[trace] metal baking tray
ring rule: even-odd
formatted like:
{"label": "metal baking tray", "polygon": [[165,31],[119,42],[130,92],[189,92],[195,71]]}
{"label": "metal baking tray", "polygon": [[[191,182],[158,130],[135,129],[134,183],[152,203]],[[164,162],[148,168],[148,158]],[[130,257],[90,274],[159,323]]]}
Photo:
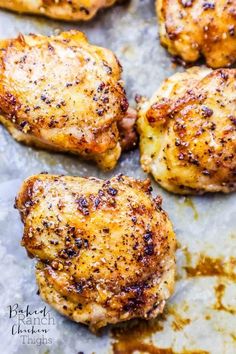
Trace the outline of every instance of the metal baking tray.
{"label": "metal baking tray", "polygon": [[[32,149],[16,143],[9,135],[4,128],[0,126],[0,321],[0,354],[22,354],[35,353],[50,354],[104,353],[129,354],[139,352],[155,354],[191,353],[236,354],[236,194],[226,195],[219,194],[188,198],[171,195],[160,188],[152,181],[154,192],[160,194],[164,200],[164,206],[172,220],[178,239],[177,261],[178,273],[175,293],[169,302],[163,315],[151,322],[135,321],[104,329],[98,336],[91,334],[85,326],[74,323],[60,315],[43,303],[37,293],[37,288],[34,275],[34,264],[28,259],[25,250],[19,245],[23,230],[18,213],[13,207],[15,196],[21,183],[25,177],[43,171],[62,174],[108,178],[114,174],[121,173],[140,178],[147,177],[140,168],[138,149],[123,155],[116,169],[108,173],[104,173],[97,169],[95,165],[83,162],[77,157]],[[25,34],[31,33],[51,34],[58,30],[77,29],[84,31],[92,43],[110,48],[116,53],[123,66],[123,77],[131,105],[134,105],[134,94],[151,95],[165,78],[181,68],[174,65],[165,49],[160,46],[153,0],[132,0],[129,4],[116,6],[100,13],[93,21],[86,23],[65,23],[32,16],[22,16],[0,10],[0,38],[14,37],[20,32]],[[32,311],[27,316],[14,310],[28,310]],[[45,316],[49,316],[48,322],[42,321]],[[32,334],[32,325],[37,333]],[[17,326],[20,322],[19,331]]]}

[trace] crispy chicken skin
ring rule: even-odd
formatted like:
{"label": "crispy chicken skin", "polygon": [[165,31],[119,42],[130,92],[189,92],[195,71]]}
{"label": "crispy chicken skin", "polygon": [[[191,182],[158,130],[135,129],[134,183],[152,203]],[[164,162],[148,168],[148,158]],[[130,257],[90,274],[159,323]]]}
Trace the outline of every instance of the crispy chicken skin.
{"label": "crispy chicken skin", "polygon": [[140,134],[141,163],[144,170],[153,174],[156,181],[163,187],[169,191],[181,194],[201,194],[205,192],[227,192],[235,191],[236,187],[236,92],[235,88],[236,78],[236,69],[220,69],[216,70],[194,67],[183,73],[178,73],[166,80],[150,100],[143,99],[138,108],[138,130]]}
{"label": "crispy chicken skin", "polygon": [[202,55],[204,56],[208,65],[213,68],[225,67],[234,63],[236,59],[236,0],[168,0],[156,0],[156,6],[159,19],[160,33],[161,43],[168,48],[169,52],[173,55],[181,57],[185,62],[194,62]]}
{"label": "crispy chicken skin", "polygon": [[74,320],[88,325],[94,331],[110,323],[116,323],[134,318],[152,318],[162,311],[166,301],[173,291],[175,270],[175,236],[167,214],[162,210],[160,198],[152,199],[150,180],[141,181],[120,175],[106,181],[94,178],[69,177],[40,174],[29,178],[23,184],[16,200],[16,206],[19,210],[24,224],[24,233],[22,243],[30,255],[37,258],[36,277],[42,298],[60,312]]}
{"label": "crispy chicken skin", "polygon": [[122,120],[126,118],[128,106],[126,95],[121,82],[121,68],[114,54],[109,50],[91,45],[87,41],[86,37],[80,32],[71,31],[62,33],[57,36],[47,37],[36,35],[25,36],[21,35],[16,39],[0,41],[0,122],[5,125],[15,139],[26,144],[57,151],[68,152],[81,155],[85,158],[95,160],[102,169],[112,169],[116,164],[121,152],[121,140],[124,147],[124,128],[120,138],[118,127]]}
{"label": "crispy chicken skin", "polygon": [[117,0],[0,0],[0,7],[21,13],[27,13],[43,15],[55,19],[71,21],[84,20],[88,20],[95,16],[99,9],[112,6]]}

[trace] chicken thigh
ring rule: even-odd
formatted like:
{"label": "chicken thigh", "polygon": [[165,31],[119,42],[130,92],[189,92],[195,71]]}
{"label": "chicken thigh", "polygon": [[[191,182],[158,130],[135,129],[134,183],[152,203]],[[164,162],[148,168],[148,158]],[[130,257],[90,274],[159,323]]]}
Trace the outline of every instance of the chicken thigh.
{"label": "chicken thigh", "polygon": [[200,194],[206,192],[230,192],[236,190],[236,69],[219,69],[214,71],[210,69],[194,67],[183,73],[178,73],[166,80],[150,100],[143,99],[139,104],[138,111],[138,128],[140,135],[141,163],[144,170],[151,173],[159,184],[171,192],[183,194]]}
{"label": "chicken thigh", "polygon": [[[16,39],[0,41],[0,122],[5,125],[15,139],[26,144],[57,151],[79,154],[85,158],[95,160],[103,169],[112,169],[116,164],[121,152],[121,141],[125,149],[125,125],[121,124],[123,119],[127,120],[133,115],[127,114],[128,103],[121,79],[121,67],[114,54],[106,49],[90,45],[82,32],[71,31],[62,33],[57,36],[48,37],[36,35],[25,36],[21,35]],[[131,139],[135,139],[134,135],[129,135],[128,146],[132,145]],[[120,137],[118,126],[122,125],[122,137]],[[131,126],[126,125],[128,131],[132,130]]]}
{"label": "chicken thigh", "polygon": [[51,18],[70,21],[83,20],[88,20],[95,16],[98,10],[103,8],[112,6],[117,0],[0,0],[0,7],[21,13],[29,13],[43,15]]}
{"label": "chicken thigh", "polygon": [[140,181],[120,175],[106,181],[94,178],[69,177],[40,174],[29,178],[23,183],[15,205],[19,209],[24,225],[24,233],[22,244],[30,255],[38,259],[36,277],[41,297],[61,313],[76,321],[89,325],[91,330],[95,330],[109,323],[115,323],[133,318],[152,318],[162,311],[167,300],[173,291],[175,270],[175,236],[167,214],[162,210],[160,197],[152,199],[150,181]]}
{"label": "chicken thigh", "polygon": [[233,64],[236,60],[236,0],[160,0],[156,0],[156,6],[159,19],[160,31],[160,36],[162,44],[168,48],[169,52],[173,55],[181,57],[185,62],[194,62],[202,55],[206,58],[206,62],[210,67],[215,68],[225,67]]}

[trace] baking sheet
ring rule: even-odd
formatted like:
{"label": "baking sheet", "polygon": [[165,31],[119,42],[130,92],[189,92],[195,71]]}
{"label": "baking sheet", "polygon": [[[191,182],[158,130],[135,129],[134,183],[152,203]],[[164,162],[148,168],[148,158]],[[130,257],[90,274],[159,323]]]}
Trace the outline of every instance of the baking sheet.
{"label": "baking sheet", "polygon": [[[156,354],[191,353],[236,354],[236,202],[235,193],[227,196],[219,195],[187,198],[174,196],[165,192],[153,182],[154,194],[158,193],[164,197],[164,207],[171,217],[178,239],[177,259],[178,267],[177,283],[175,293],[168,305],[163,316],[151,322],[135,321],[113,328],[107,328],[98,336],[91,334],[85,326],[73,323],[46,306],[47,315],[54,319],[44,324],[42,320],[44,314],[31,314],[26,318],[28,322],[22,320],[20,330],[32,331],[32,321],[42,321],[33,327],[40,332],[33,334],[17,333],[13,334],[20,317],[15,315],[14,308],[18,303],[18,309],[26,309],[27,305],[32,312],[43,310],[45,305],[37,294],[37,289],[34,276],[34,262],[30,261],[20,243],[23,228],[17,211],[13,209],[14,199],[22,180],[29,175],[44,171],[83,176],[93,175],[102,178],[107,178],[119,172],[138,178],[146,177],[140,168],[138,150],[123,155],[115,171],[104,173],[98,170],[94,165],[81,161],[77,158],[28,148],[15,142],[4,129],[0,127],[0,298],[0,352],[6,354],[51,353],[55,354],[98,353],[121,353],[128,354],[136,351]],[[152,0],[132,0],[129,4],[116,6],[103,12],[93,21],[85,24],[71,24],[28,16],[20,16],[0,10],[0,38],[13,37],[21,32],[26,34],[30,32],[46,34],[51,34],[58,30],[74,28],[84,31],[93,43],[110,48],[117,54],[124,68],[123,76],[130,101],[132,106],[135,93],[150,96],[163,80],[180,68],[173,65],[171,59],[158,42],[156,17]]]}

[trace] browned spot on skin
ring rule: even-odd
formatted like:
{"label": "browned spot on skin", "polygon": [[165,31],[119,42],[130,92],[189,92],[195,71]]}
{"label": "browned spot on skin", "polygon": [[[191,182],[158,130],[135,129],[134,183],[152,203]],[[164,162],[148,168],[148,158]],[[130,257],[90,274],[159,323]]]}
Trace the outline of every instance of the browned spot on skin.
{"label": "browned spot on skin", "polygon": [[215,302],[214,309],[215,309],[219,311],[223,311],[227,312],[231,314],[236,314],[236,309],[226,307],[223,303],[222,301],[224,296],[225,290],[225,285],[221,283],[215,287],[216,304]]}
{"label": "browned spot on skin", "polygon": [[236,264],[236,259],[232,257],[226,262],[224,262],[224,260],[217,258],[211,258],[207,256],[203,255],[200,255],[200,257],[196,266],[195,267],[189,266],[185,266],[184,269],[185,269],[188,276],[188,277],[205,276],[218,276],[225,277],[231,280],[236,281],[236,274],[235,270]]}

